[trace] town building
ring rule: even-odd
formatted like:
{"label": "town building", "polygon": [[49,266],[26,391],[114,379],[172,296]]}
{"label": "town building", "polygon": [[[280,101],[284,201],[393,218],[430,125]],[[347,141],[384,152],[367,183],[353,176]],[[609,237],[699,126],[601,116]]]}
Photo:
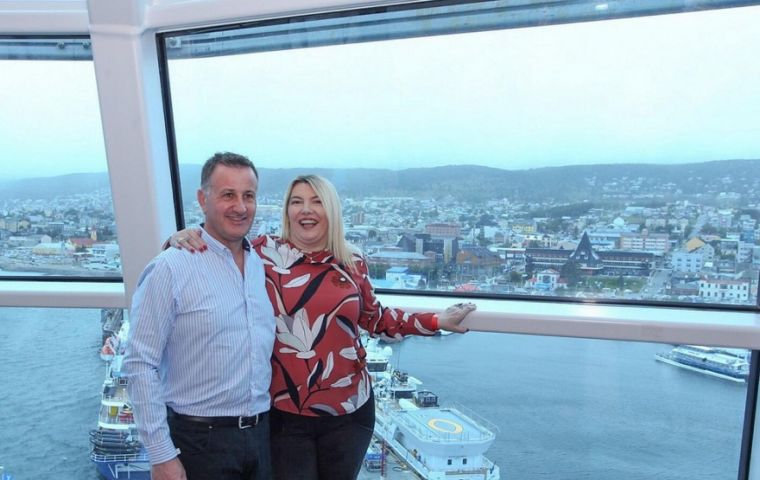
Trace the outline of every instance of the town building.
{"label": "town building", "polygon": [[750,284],[750,280],[740,279],[729,279],[710,277],[705,277],[699,281],[699,295],[707,301],[715,303],[730,300],[741,302],[745,302],[749,299]]}

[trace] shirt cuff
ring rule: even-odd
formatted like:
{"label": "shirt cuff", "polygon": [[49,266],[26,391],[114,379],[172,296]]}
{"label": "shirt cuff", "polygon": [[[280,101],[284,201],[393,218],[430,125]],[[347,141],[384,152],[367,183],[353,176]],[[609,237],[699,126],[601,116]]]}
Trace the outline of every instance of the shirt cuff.
{"label": "shirt cuff", "polygon": [[169,441],[153,445],[146,445],[146,449],[151,466],[152,465],[166,462],[178,456],[178,448],[177,450],[170,439]]}
{"label": "shirt cuff", "polygon": [[431,325],[432,329],[437,331],[439,329],[438,318],[438,314],[433,314],[432,318],[431,319]]}

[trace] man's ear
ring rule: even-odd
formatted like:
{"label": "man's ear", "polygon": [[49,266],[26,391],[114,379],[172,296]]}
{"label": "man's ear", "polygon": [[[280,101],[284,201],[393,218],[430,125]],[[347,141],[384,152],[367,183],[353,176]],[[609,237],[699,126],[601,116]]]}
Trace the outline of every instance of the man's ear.
{"label": "man's ear", "polygon": [[199,188],[197,191],[197,200],[204,214],[206,213],[206,195],[203,189]]}

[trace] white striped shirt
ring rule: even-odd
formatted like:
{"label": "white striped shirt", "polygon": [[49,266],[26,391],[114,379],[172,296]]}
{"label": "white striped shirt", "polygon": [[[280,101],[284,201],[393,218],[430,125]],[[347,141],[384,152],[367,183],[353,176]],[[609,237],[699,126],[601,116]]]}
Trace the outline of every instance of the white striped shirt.
{"label": "white striped shirt", "polygon": [[166,417],[167,405],[179,413],[197,416],[248,416],[267,411],[270,407],[271,356],[275,332],[275,320],[272,307],[266,292],[262,261],[246,242],[244,276],[235,262],[231,251],[204,231],[203,237],[208,244],[208,251],[201,254],[170,248],[154,258],[141,274],[132,304],[129,342],[123,368],[128,377],[128,390],[139,432],[152,464],[161,463],[176,457],[176,450],[170,437]]}

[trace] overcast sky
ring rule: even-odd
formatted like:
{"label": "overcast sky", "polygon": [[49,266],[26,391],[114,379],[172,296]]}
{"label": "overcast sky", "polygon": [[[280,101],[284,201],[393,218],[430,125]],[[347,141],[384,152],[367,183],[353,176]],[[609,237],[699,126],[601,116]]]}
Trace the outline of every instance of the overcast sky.
{"label": "overcast sky", "polygon": [[[632,162],[665,163],[760,157],[760,7],[706,12],[305,49],[226,57],[171,61],[170,73],[180,161],[199,164],[214,151],[229,150],[249,154],[260,167],[375,167],[400,168],[458,164],[475,164],[514,169],[573,164]],[[105,163],[93,68],[90,62],[6,62],[0,80],[3,97],[0,113],[1,178],[54,175],[84,171],[104,171]]]}

